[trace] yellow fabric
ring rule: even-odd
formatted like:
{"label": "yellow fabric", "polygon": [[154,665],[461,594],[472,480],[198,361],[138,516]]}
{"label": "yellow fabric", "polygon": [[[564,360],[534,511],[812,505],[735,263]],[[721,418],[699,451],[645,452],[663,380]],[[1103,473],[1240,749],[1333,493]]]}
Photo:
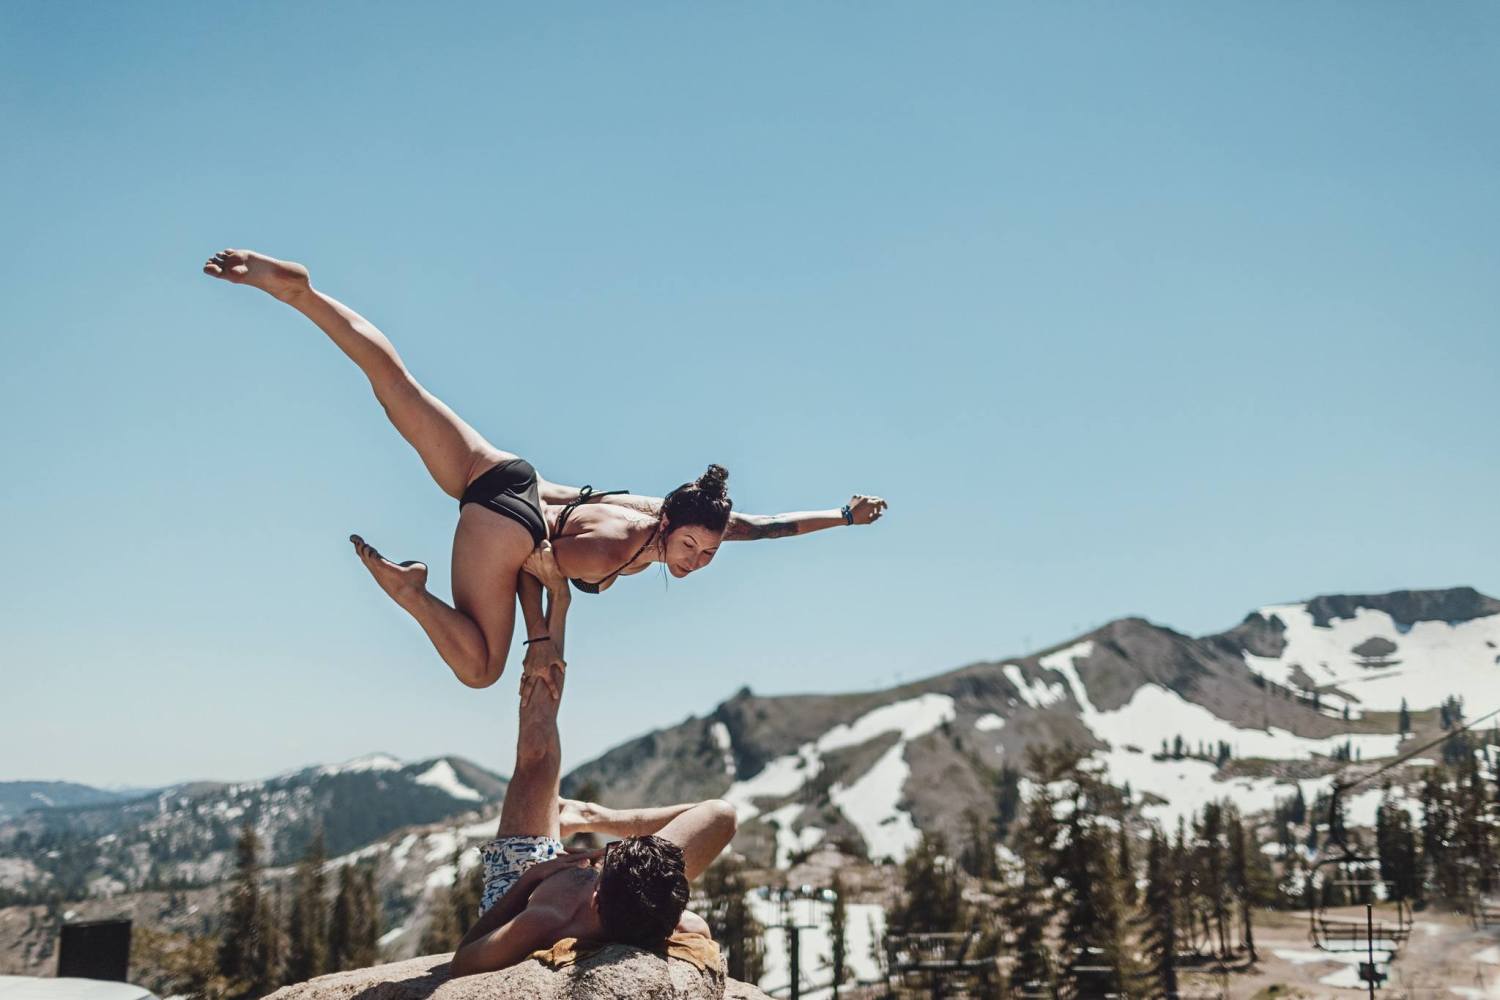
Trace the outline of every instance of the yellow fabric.
{"label": "yellow fabric", "polygon": [[[650,950],[665,957],[687,961],[700,971],[719,968],[720,954],[716,942],[700,934],[673,933],[658,948]],[[538,960],[554,969],[561,969],[584,959],[611,943],[600,941],[583,941],[572,937],[562,939],[549,948],[536,951],[530,957]]]}

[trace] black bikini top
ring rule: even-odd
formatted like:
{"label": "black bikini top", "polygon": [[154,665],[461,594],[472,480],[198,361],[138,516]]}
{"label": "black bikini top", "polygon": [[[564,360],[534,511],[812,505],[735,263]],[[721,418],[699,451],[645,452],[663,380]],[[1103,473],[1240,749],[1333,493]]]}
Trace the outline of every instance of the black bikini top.
{"label": "black bikini top", "polygon": [[[588,484],[581,488],[577,497],[565,505],[558,517],[554,537],[560,537],[570,515],[576,508],[594,499],[615,495],[627,495],[629,490],[620,490],[597,492]],[[637,551],[618,568],[596,583],[570,577],[570,583],[580,591],[590,594],[599,594],[602,588],[633,562],[656,537],[656,529],[652,533]]]}

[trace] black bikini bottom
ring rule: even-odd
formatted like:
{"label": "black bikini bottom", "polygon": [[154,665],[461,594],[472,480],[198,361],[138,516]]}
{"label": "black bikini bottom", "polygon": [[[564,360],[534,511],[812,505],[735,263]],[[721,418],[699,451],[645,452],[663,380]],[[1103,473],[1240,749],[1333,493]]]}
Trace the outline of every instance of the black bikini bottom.
{"label": "black bikini bottom", "polygon": [[502,461],[476,478],[466,489],[460,500],[460,506],[475,503],[517,521],[530,532],[536,544],[546,538],[547,530],[540,503],[537,477],[534,467],[524,459],[516,458]]}

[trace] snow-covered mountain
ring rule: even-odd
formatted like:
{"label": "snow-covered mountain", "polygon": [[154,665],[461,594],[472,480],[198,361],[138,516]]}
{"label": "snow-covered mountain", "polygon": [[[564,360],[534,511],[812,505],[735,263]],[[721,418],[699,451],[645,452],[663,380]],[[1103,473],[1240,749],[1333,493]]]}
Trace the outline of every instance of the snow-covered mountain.
{"label": "snow-covered mountain", "polygon": [[261,840],[263,862],[272,866],[290,864],[302,856],[315,830],[322,828],[330,856],[359,850],[397,830],[457,818],[502,799],[506,780],[456,756],[409,763],[384,754],[373,754],[336,765],[318,765],[255,782],[232,784],[204,783],[176,786],[124,801],[110,800],[71,806],[37,807],[0,824],[0,888],[18,896],[55,892],[70,900],[150,888],[190,887],[215,883],[229,870],[238,833],[246,822],[253,824]]}
{"label": "snow-covered mountain", "polygon": [[[1329,785],[1344,753],[1356,762],[1391,757],[1402,743],[1397,716],[1404,699],[1416,731],[1436,733],[1436,708],[1448,697],[1462,698],[1472,717],[1500,705],[1500,603],[1469,588],[1331,597],[1263,607],[1226,632],[1195,639],[1139,618],[1123,619],[1031,656],[972,665],[898,688],[854,694],[763,697],[744,689],[709,714],[628,742],[570,773],[563,786],[568,794],[596,793],[606,802],[629,805],[718,796],[735,803],[743,823],[737,848],[780,865],[827,839],[876,857],[903,857],[924,830],[958,831],[966,810],[985,817],[994,811],[994,773],[1005,764],[1024,767],[1028,748],[1065,743],[1090,752],[1115,783],[1128,786],[1141,813],[1168,824],[1217,798],[1233,797],[1247,813],[1264,810],[1299,786],[1309,801]],[[1366,788],[1348,802],[1351,823],[1370,823],[1380,791]]]}

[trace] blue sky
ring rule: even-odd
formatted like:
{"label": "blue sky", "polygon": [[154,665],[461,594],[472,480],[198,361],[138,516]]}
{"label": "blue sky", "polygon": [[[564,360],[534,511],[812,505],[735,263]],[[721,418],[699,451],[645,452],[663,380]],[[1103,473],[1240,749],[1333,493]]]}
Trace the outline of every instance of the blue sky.
{"label": "blue sky", "polygon": [[380,323],[422,380],[499,446],[527,455],[552,479],[659,494],[716,461],[728,466],[737,506],[755,513],[837,506],[855,491],[884,494],[891,511],[876,527],[728,548],[708,571],[667,585],[651,574],[574,602],[562,736],[570,764],[645,730],[706,712],[743,684],[766,693],[863,689],[1042,647],[1126,613],[1199,634],[1229,627],[1256,605],[1318,594],[1466,584],[1500,595],[1494,398],[1500,345],[1498,8],[1475,4],[663,4],[570,6],[361,4],[75,5],[23,2],[0,6],[3,388],[4,668],[0,776],[133,784],[252,776],[379,749],[412,758],[455,752],[508,772],[514,748],[514,666],[494,689],[463,689],[358,564],[344,539],[357,530],[394,557],[426,559],[445,594],[455,508],[384,419],[358,374],[310,324],[271,299],[200,277],[202,258],[228,245],[306,262],[316,283]]}

